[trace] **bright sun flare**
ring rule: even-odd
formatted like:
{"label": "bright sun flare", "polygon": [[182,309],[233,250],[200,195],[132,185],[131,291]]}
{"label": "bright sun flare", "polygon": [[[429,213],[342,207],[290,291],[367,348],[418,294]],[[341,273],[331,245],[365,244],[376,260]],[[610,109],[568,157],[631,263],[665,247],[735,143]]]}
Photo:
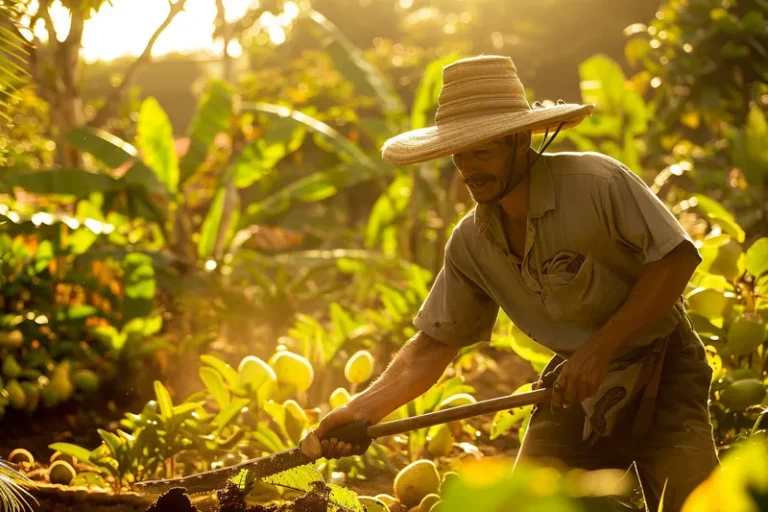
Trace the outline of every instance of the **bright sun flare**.
{"label": "bright sun flare", "polygon": [[[142,53],[150,37],[170,12],[167,0],[112,0],[112,5],[106,3],[93,18],[86,23],[83,35],[82,56],[85,61],[109,60],[128,55],[138,56]],[[157,56],[173,52],[183,53],[205,51],[218,55],[222,52],[222,42],[214,43],[212,38],[213,24],[216,14],[215,0],[188,0],[185,8],[163,32],[154,45],[152,55]],[[69,11],[57,0],[52,3],[51,14],[59,39],[65,39],[69,29]],[[258,0],[224,0],[227,20],[231,21],[240,17],[251,7],[258,6]],[[243,52],[241,46],[234,41],[229,48],[230,55],[237,57]],[[35,34],[43,40],[47,39],[42,23],[35,26]],[[31,7],[36,10],[36,1]]]}

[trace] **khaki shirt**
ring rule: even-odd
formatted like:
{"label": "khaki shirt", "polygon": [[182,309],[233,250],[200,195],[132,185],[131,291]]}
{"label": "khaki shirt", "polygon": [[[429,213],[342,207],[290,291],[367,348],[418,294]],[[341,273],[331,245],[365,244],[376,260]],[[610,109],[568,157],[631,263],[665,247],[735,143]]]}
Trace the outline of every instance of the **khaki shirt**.
{"label": "khaki shirt", "polygon": [[[447,244],[444,265],[414,321],[415,327],[441,342],[457,346],[465,346],[490,339],[500,306],[515,324],[532,339],[566,359],[616,312],[628,297],[644,266],[660,259],[683,241],[694,243],[669,210],[633,172],[616,160],[596,152],[570,153],[542,154],[531,170],[529,211],[524,255],[521,260],[510,252],[503,233],[499,205],[479,205],[457,224]],[[680,319],[681,311],[675,308],[644,334],[629,342],[616,358],[673,333]]]}

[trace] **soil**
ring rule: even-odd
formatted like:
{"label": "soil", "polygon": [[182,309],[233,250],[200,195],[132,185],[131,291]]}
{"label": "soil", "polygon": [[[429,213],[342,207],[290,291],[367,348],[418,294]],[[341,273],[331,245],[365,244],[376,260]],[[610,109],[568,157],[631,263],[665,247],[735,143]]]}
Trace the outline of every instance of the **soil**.
{"label": "soil", "polygon": [[[326,512],[328,507],[328,500],[329,488],[322,482],[317,482],[312,490],[290,504],[265,506],[259,505],[247,505],[244,494],[236,485],[229,483],[226,488],[216,492],[217,503],[212,512]],[[199,509],[192,504],[184,488],[173,488],[158,498],[156,502],[147,507],[146,512],[199,512]]]}

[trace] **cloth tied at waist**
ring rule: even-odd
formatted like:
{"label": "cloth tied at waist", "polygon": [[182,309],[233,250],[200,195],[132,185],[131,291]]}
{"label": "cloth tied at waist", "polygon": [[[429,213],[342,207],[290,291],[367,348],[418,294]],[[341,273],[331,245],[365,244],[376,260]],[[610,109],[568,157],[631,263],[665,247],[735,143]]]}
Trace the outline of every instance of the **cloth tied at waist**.
{"label": "cloth tied at waist", "polygon": [[[674,331],[665,337],[657,339],[647,345],[640,347],[613,361],[606,376],[595,395],[581,402],[585,415],[583,434],[583,440],[594,444],[601,437],[606,437],[612,434],[623,409],[640,395],[639,407],[634,415],[632,435],[637,437],[647,433],[652,424],[665,356],[669,344],[679,342],[689,335],[692,330],[692,326],[687,315],[683,313]],[[543,376],[537,385],[548,387],[552,386],[566,360],[564,359],[550,372]]]}

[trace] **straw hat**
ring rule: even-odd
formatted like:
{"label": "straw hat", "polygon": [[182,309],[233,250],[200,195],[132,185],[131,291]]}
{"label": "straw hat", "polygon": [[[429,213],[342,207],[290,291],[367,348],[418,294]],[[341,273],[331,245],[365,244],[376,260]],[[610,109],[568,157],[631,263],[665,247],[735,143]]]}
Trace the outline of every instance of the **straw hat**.
{"label": "straw hat", "polygon": [[530,130],[534,133],[552,132],[562,125],[561,130],[576,126],[595,110],[593,105],[570,104],[559,101],[551,106],[543,106],[537,102],[532,109],[526,98],[524,87],[518,77],[512,59],[502,56],[479,56],[459,60],[443,68],[443,85],[440,93],[434,126],[405,132],[387,140],[382,147],[382,156],[385,161],[395,164],[406,164],[417,163],[452,155],[477,145],[511,134]]}

